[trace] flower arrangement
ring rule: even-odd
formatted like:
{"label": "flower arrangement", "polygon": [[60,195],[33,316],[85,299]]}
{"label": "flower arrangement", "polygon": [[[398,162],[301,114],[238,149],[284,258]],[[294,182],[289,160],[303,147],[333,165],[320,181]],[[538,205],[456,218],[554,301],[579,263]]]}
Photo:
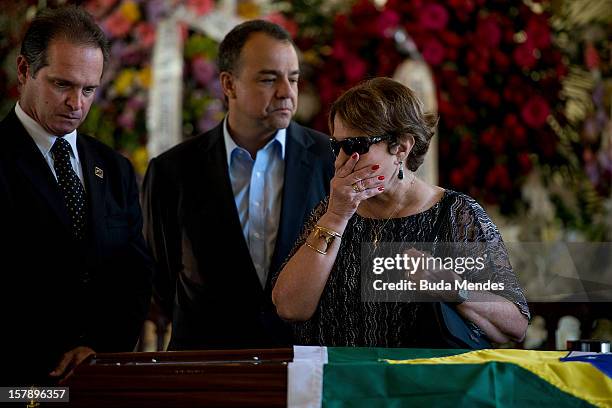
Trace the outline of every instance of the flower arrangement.
{"label": "flower arrangement", "polygon": [[[286,27],[302,51],[302,74],[298,120],[326,132],[328,107],[341,92],[369,76],[391,76],[406,56],[399,50],[394,36],[400,28],[409,34],[434,73],[440,117],[439,138],[440,184],[463,191],[489,203],[498,204],[505,214],[522,213],[521,185],[534,167],[548,180],[559,180],[559,174],[574,174],[568,190],[585,192],[584,204],[568,208],[566,199],[552,198],[567,225],[586,225],[593,219],[587,214],[600,214],[604,198],[610,194],[610,62],[609,40],[610,14],[595,1],[562,2],[563,8],[552,11],[547,1],[504,2],[499,0],[439,0],[435,2],[388,0],[333,0],[257,1],[243,0],[236,3],[237,11],[244,19],[263,16]],[[204,15],[217,6],[213,0],[87,0],[81,4],[93,14],[112,42],[111,59],[100,90],[83,129],[129,156],[141,175],[147,166],[145,113],[151,81],[151,56],[158,22],[181,3],[196,15]],[[217,43],[201,33],[184,28],[184,68],[183,137],[189,137],[211,128],[225,113],[215,63]],[[30,0],[11,7],[0,19],[1,38],[0,57],[6,67],[0,70],[4,114],[17,96],[16,81],[8,67],[20,38],[26,20],[35,14],[37,2]]]}
{"label": "flower arrangement", "polygon": [[609,241],[612,237],[612,143],[612,50],[609,45],[612,32],[612,13],[607,0],[589,0],[571,1],[567,0],[559,3],[557,12],[552,20],[556,39],[568,61],[568,75],[563,79],[561,96],[566,102],[565,112],[566,122],[549,121],[559,138],[560,151],[566,162],[558,168],[544,168],[549,195],[556,206],[563,227],[580,233],[586,240]]}
{"label": "flower arrangement", "polygon": [[[331,102],[343,91],[368,77],[393,75],[395,69],[405,57],[397,50],[394,35],[398,28],[404,29],[413,39],[426,62],[431,66],[436,83],[440,119],[439,134],[440,150],[439,160],[442,185],[464,191],[488,203],[498,204],[504,213],[515,213],[522,206],[520,185],[535,164],[558,162],[557,136],[548,124],[549,116],[563,117],[563,104],[559,97],[562,78],[567,74],[560,50],[553,44],[548,13],[543,4],[527,2],[518,3],[489,0],[460,1],[452,0],[434,2],[390,0],[380,7],[367,0],[357,0],[347,11],[328,17],[333,29],[327,38],[307,24],[298,37],[298,45],[309,45],[318,52],[317,58],[310,58],[315,64],[311,88],[319,91],[320,110],[312,121],[312,126],[326,131],[326,113]],[[297,1],[285,13],[295,20],[309,22],[307,1]]]}
{"label": "flower arrangement", "polygon": [[[95,17],[105,32],[111,44],[111,58],[104,77],[103,83],[82,130],[90,133],[121,152],[132,160],[138,174],[143,175],[148,163],[146,147],[147,134],[146,123],[146,109],[152,78],[151,64],[157,24],[177,7],[182,4],[192,13],[203,15],[211,11],[215,5],[212,0],[154,0],[143,2],[132,0],[88,0],[83,6]],[[219,88],[215,81],[216,69],[213,62],[216,55],[216,44],[202,35],[183,27],[185,79],[183,106],[183,128],[185,137],[199,133],[222,115],[223,108],[219,98]]]}

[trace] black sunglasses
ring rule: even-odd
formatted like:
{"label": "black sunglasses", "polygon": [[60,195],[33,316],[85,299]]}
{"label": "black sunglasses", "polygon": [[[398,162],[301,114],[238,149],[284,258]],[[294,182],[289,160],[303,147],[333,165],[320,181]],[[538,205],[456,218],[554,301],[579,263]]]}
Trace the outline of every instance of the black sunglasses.
{"label": "black sunglasses", "polygon": [[349,156],[355,153],[362,155],[367,153],[372,145],[383,141],[387,141],[391,139],[392,135],[384,134],[386,135],[367,137],[354,137],[337,140],[333,138],[330,138],[330,142],[333,153],[338,156],[341,148]]}

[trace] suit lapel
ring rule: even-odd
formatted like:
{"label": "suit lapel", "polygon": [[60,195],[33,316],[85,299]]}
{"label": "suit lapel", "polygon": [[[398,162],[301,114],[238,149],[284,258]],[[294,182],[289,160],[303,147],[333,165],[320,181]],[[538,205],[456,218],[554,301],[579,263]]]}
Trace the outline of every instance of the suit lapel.
{"label": "suit lapel", "polygon": [[313,143],[305,134],[300,126],[292,122],[287,131],[286,160],[280,224],[273,256],[266,286],[268,287],[272,276],[281,265],[298,236],[302,226],[300,222],[304,217],[308,200],[308,193],[310,189],[312,169],[316,159],[308,147]]}
{"label": "suit lapel", "polygon": [[[105,224],[106,220],[105,215],[106,186],[108,174],[105,173],[105,167],[102,160],[86,139],[85,136],[79,135],[77,138],[77,146],[83,174],[83,178],[88,198],[88,216],[90,238],[94,244],[94,248],[100,248],[102,240],[101,234],[105,232]],[[94,253],[102,253],[94,249]]]}
{"label": "suit lapel", "polygon": [[52,210],[66,230],[69,232],[71,223],[68,212],[65,207],[62,195],[56,180],[48,164],[33,140],[19,121],[13,109],[6,119],[8,131],[6,136],[8,140],[7,147],[13,149],[15,153],[15,163],[20,170],[32,184],[36,191]]}
{"label": "suit lapel", "polygon": [[[230,273],[244,275],[246,280],[250,282],[252,287],[263,291],[259,282],[241,226],[229,175],[226,151],[223,135],[223,121],[218,126],[203,136],[199,147],[201,151],[201,159],[196,162],[195,167],[191,172],[193,176],[198,178],[191,183],[199,187],[194,190],[195,198],[193,211],[198,213],[200,227],[204,231],[208,231],[219,235],[218,239],[233,245],[232,251],[236,254],[236,259],[249,260],[242,263],[237,263],[238,267]],[[217,231],[210,231],[210,224],[219,226]]]}

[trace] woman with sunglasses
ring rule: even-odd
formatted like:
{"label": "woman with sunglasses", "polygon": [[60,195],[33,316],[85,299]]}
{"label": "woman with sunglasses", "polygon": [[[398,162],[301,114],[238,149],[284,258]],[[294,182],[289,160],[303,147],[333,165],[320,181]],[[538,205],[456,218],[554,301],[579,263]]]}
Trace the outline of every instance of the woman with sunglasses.
{"label": "woman with sunglasses", "polygon": [[[436,117],[423,112],[422,104],[410,89],[389,78],[375,78],[350,89],[332,105],[329,118],[332,151],[336,154],[335,175],[331,182],[330,196],[315,208],[287,262],[275,280],[272,297],[278,313],[283,319],[292,321],[297,343],[310,345],[391,347],[436,346],[436,333],[428,333],[434,318],[431,305],[421,302],[382,302],[362,301],[361,255],[363,242],[375,249],[380,243],[399,242],[479,242],[487,245],[495,278],[505,289],[494,294],[455,289],[445,292],[445,300],[454,302],[456,310],[477,334],[483,334],[493,342],[521,341],[525,333],[529,317],[527,304],[510,264],[500,234],[480,205],[467,195],[429,184],[418,178],[414,172],[422,164],[437,123]],[[431,276],[438,272],[419,271],[420,276]]]}

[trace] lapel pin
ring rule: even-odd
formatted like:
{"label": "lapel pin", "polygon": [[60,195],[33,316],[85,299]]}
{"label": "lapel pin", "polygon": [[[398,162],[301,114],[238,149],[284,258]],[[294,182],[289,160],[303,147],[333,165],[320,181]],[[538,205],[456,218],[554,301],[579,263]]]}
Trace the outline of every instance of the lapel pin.
{"label": "lapel pin", "polygon": [[100,168],[96,166],[94,170],[95,175],[101,179],[103,178],[103,170]]}

